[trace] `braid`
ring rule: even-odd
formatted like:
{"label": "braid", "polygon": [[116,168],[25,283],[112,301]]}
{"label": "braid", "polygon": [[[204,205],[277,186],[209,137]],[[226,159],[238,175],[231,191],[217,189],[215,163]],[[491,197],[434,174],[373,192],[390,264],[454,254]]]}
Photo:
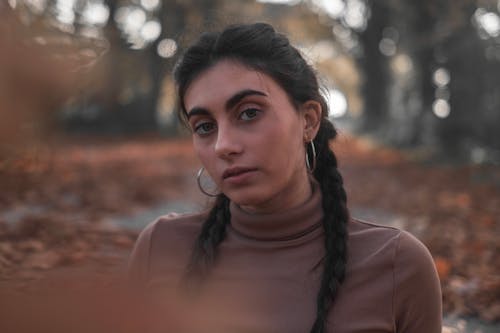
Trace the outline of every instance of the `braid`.
{"label": "braid", "polygon": [[[226,59],[235,60],[248,67],[270,76],[282,87],[296,107],[310,100],[319,101],[322,107],[323,117],[319,131],[315,140],[318,158],[314,175],[320,184],[322,195],[322,205],[325,216],[323,220],[325,236],[325,256],[318,264],[323,264],[323,273],[317,299],[317,314],[311,333],[321,333],[325,331],[327,315],[345,275],[347,256],[347,234],[346,229],[349,218],[342,178],[337,169],[337,160],[328,143],[338,134],[328,119],[328,106],[321,94],[316,75],[313,69],[284,35],[279,33],[270,25],[263,23],[230,26],[219,33],[206,33],[186,51],[174,70],[180,104],[179,112],[186,118],[184,98],[187,89],[193,80],[219,61]],[[230,222],[229,199],[223,195],[220,195],[203,226],[195,246],[187,272],[189,276],[204,277],[216,259],[217,247],[225,237],[226,225]]]}
{"label": "braid", "polygon": [[188,281],[193,280],[200,280],[208,274],[210,268],[216,260],[217,254],[217,246],[224,240],[226,233],[226,225],[230,222],[229,199],[223,194],[219,194],[216,199],[215,203],[203,225],[194,247],[191,258],[186,271],[186,277]]}
{"label": "braid", "polygon": [[343,180],[337,168],[337,160],[329,145],[330,140],[335,138],[337,133],[334,127],[327,119],[323,118],[316,140],[317,154],[317,164],[314,174],[315,178],[319,181],[322,193],[322,205],[324,212],[323,224],[325,235],[325,256],[322,260],[324,265],[323,273],[320,287],[317,298],[317,312],[315,321],[310,333],[321,333],[325,331],[326,321],[328,311],[334,300],[340,285],[343,281],[345,276],[347,256],[347,223],[349,219],[349,215],[346,204],[347,202],[346,193],[343,187]]}

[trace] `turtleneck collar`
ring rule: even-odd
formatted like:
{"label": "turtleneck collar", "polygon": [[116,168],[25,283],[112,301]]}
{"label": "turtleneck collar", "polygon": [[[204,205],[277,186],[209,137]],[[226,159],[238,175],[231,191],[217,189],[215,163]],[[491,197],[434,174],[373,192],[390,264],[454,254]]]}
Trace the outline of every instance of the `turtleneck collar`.
{"label": "turtleneck collar", "polygon": [[246,237],[259,240],[267,240],[269,241],[294,239],[306,234],[320,226],[323,217],[323,213],[321,201],[321,192],[319,184],[313,179],[311,179],[312,187],[312,194],[307,201],[296,207],[282,212],[267,214],[259,214],[249,213],[243,210],[232,201],[230,205],[231,219],[231,227],[238,233]]}

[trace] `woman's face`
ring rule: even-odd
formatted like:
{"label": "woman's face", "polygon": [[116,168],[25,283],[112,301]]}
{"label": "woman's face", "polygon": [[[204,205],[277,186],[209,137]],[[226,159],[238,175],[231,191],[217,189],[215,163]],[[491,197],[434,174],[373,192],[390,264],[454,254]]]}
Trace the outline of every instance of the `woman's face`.
{"label": "woman's face", "polygon": [[[200,74],[190,85],[186,91],[184,102],[190,126],[193,132],[193,142],[195,150],[203,165],[222,192],[234,202],[249,211],[260,212],[269,212],[287,209],[299,204],[307,199],[311,190],[306,168],[304,143],[310,141],[316,133],[309,133],[308,127],[310,123],[308,113],[295,109],[284,90],[269,76],[230,60],[223,60]],[[307,140],[306,135],[311,135]]]}

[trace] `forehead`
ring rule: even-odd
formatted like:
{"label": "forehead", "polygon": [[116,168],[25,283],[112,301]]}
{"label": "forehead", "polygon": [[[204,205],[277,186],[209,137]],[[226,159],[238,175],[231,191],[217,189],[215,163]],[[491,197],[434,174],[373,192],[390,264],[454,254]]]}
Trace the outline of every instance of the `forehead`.
{"label": "forehead", "polygon": [[199,107],[212,106],[216,107],[221,105],[236,93],[243,90],[249,89],[261,91],[271,98],[288,98],[285,92],[269,75],[243,65],[235,61],[227,60],[222,60],[196,77],[186,90],[184,101],[187,111],[194,107]]}

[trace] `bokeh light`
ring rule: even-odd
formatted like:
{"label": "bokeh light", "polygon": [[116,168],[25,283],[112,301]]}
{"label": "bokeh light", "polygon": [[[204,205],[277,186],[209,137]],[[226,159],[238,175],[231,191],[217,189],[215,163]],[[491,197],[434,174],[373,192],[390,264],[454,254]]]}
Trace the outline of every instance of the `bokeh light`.
{"label": "bokeh light", "polygon": [[442,99],[439,99],[435,100],[432,106],[433,113],[438,117],[441,118],[445,118],[449,116],[451,109],[449,104],[448,101]]}
{"label": "bokeh light", "polygon": [[328,96],[327,100],[329,104],[330,114],[330,116],[334,118],[338,118],[344,116],[347,112],[347,100],[345,96],[340,90],[333,88],[332,88],[328,90]]}
{"label": "bokeh light", "polygon": [[158,21],[154,20],[152,20],[147,22],[141,27],[140,34],[143,39],[148,42],[151,42],[155,40],[160,36],[161,32],[161,25]]}
{"label": "bokeh light", "polygon": [[380,52],[386,56],[394,56],[396,53],[397,49],[395,41],[389,38],[382,38],[379,44],[379,48]]}
{"label": "bokeh light", "polygon": [[142,27],[146,21],[146,15],[145,11],[141,8],[137,7],[132,7],[128,12],[125,17],[123,23],[123,30],[128,33],[131,34],[136,34]]}
{"label": "bokeh light", "polygon": [[160,56],[164,58],[169,58],[176,54],[177,49],[177,45],[176,41],[172,39],[167,38],[162,40],[158,43],[157,50],[157,52]]}
{"label": "bokeh light", "polygon": [[438,87],[443,87],[449,84],[450,80],[450,75],[449,71],[445,68],[441,67],[434,71],[433,76],[433,80],[434,84]]}
{"label": "bokeh light", "polygon": [[75,20],[75,13],[74,9],[76,2],[76,0],[58,0],[56,3],[56,17],[58,21],[69,26],[73,25],[73,24]]}
{"label": "bokeh light", "polygon": [[[478,8],[474,14],[474,19],[476,23],[481,30],[480,36],[483,38],[496,37],[500,36],[500,16],[494,12],[490,12],[483,8]],[[486,35],[483,34],[486,33]]]}
{"label": "bokeh light", "polygon": [[390,62],[391,68],[392,70],[399,75],[405,75],[410,73],[413,69],[413,62],[411,58],[405,53],[400,53],[391,59],[391,64]]}
{"label": "bokeh light", "polygon": [[160,0],[141,0],[140,3],[143,8],[149,11],[153,11],[159,8],[160,4]]}
{"label": "bokeh light", "polygon": [[[119,7],[116,11],[114,18],[117,25],[122,32],[123,36],[130,45],[131,49],[139,50],[144,48],[159,38],[162,30],[162,26],[159,20],[157,20],[153,14],[142,7],[133,5]],[[159,6],[159,2],[158,4],[153,1],[143,3],[144,7],[151,8],[155,8]]]}
{"label": "bokeh light", "polygon": [[105,26],[109,18],[109,7],[104,4],[100,1],[94,1],[92,2],[87,2],[84,9],[82,13],[82,18],[85,23],[90,25],[99,26]]}
{"label": "bokeh light", "polygon": [[365,29],[367,24],[368,16],[368,9],[366,5],[363,1],[359,0],[348,0],[347,5],[344,16],[344,20],[347,25],[351,28],[355,30],[361,31]]}
{"label": "bokeh light", "polygon": [[338,18],[342,17],[345,11],[346,6],[344,2],[341,0],[313,0],[312,2],[314,6],[318,7],[316,8],[321,8],[326,14],[333,18]]}

